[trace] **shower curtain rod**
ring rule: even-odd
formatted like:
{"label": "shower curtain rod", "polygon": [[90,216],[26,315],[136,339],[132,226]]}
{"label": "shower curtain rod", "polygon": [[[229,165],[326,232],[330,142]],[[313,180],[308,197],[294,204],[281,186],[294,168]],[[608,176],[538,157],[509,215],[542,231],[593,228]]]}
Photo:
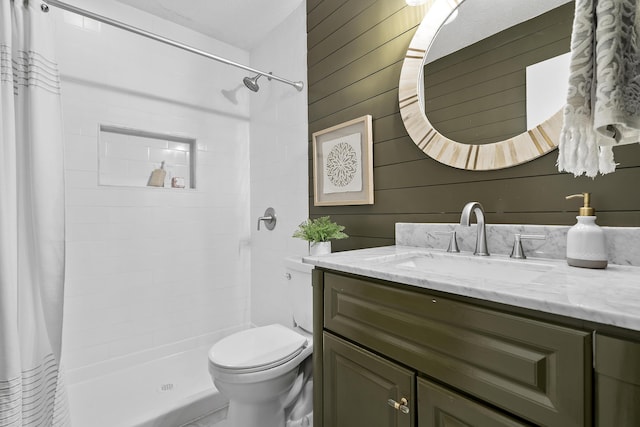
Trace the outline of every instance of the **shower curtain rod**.
{"label": "shower curtain rod", "polygon": [[43,0],[46,4],[60,8],[118,28],[182,49],[205,57],[220,62],[257,74],[262,75],[267,77],[295,87],[298,91],[302,91],[304,84],[302,81],[294,82],[263,71],[258,70],[192,47],[184,44],[158,35],[121,22],[71,5],[57,0]]}

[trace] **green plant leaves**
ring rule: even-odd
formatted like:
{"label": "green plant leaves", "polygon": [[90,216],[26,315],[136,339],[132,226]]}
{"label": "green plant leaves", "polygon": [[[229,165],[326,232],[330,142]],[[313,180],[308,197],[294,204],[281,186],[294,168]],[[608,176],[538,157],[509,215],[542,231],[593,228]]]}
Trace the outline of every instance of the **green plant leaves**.
{"label": "green plant leaves", "polygon": [[297,229],[292,236],[298,238],[312,242],[324,242],[335,239],[344,239],[349,236],[342,231],[346,228],[331,221],[329,216],[325,216],[314,219],[308,219],[299,225]]}

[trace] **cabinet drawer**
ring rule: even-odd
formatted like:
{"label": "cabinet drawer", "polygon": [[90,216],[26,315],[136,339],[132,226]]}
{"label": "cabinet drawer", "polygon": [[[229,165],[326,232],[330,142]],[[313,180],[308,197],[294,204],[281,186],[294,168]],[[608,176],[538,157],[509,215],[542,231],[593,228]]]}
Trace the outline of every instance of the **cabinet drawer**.
{"label": "cabinet drawer", "polygon": [[591,425],[591,337],[590,333],[430,295],[404,286],[383,284],[340,274],[324,272],[324,327],[441,381],[533,422],[547,426],[582,427]]}
{"label": "cabinet drawer", "polygon": [[[402,367],[327,333],[323,333],[323,354],[325,365],[323,370],[324,394],[324,426],[331,427],[411,427],[415,424],[414,395],[414,373]],[[396,402],[403,402],[407,409],[403,412],[387,404],[390,399]]]}
{"label": "cabinet drawer", "polygon": [[463,396],[419,377],[417,384],[418,407],[419,419],[418,427],[434,427],[457,426],[482,427],[531,427],[531,424],[524,424],[504,414],[469,399]]}

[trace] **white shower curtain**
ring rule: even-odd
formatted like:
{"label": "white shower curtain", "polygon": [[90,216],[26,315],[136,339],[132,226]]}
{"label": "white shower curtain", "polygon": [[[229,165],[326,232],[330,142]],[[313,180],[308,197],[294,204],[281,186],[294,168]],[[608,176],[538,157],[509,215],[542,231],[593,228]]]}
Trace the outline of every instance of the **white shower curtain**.
{"label": "white shower curtain", "polygon": [[51,15],[41,10],[41,2],[22,0],[0,0],[0,308],[0,427],[35,426],[69,426],[69,417],[60,366],[64,271],[64,184],[62,131],[59,76],[54,54]]}

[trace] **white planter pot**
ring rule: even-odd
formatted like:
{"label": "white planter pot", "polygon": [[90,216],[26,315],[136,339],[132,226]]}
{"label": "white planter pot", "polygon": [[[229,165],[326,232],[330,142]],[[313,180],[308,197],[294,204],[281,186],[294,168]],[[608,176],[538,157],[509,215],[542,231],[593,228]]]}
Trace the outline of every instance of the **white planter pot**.
{"label": "white planter pot", "polygon": [[331,252],[331,243],[332,242],[329,241],[325,242],[310,242],[309,250],[310,256],[317,256],[321,255],[330,254]]}

